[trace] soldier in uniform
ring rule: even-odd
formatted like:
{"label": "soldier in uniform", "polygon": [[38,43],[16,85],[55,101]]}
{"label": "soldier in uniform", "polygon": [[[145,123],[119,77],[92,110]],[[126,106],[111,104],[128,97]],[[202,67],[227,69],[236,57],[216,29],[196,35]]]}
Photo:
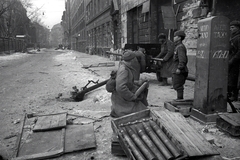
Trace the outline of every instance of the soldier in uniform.
{"label": "soldier in uniform", "polygon": [[143,73],[145,71],[146,67],[146,63],[145,50],[144,48],[138,46],[138,50],[136,51],[135,52],[136,57],[140,65],[140,73]]}
{"label": "soldier in uniform", "polygon": [[230,29],[231,33],[230,44],[229,61],[229,65],[228,82],[228,96],[231,101],[237,101],[238,99],[238,81],[240,62],[240,21],[232,21],[230,24]]}
{"label": "soldier in uniform", "polygon": [[[132,51],[127,51],[123,53],[122,60],[119,64],[119,67],[115,76],[114,79],[115,82],[107,83],[106,86],[107,91],[112,93],[111,98],[112,105],[111,108],[111,114],[110,112],[111,117],[116,118],[147,109],[146,93],[142,93],[138,98],[135,94],[136,90],[141,86],[144,81],[139,80],[140,72],[140,65],[136,57],[136,54]],[[112,140],[112,153],[115,154],[114,150],[118,150],[119,149],[115,149],[116,144],[119,144],[119,140],[117,135],[118,134],[113,131]],[[108,86],[111,85],[113,86]]]}
{"label": "soldier in uniform", "polygon": [[161,82],[160,86],[166,86],[168,85],[167,78],[172,77],[172,73],[171,73],[173,61],[174,48],[174,44],[170,39],[169,41],[164,33],[160,33],[158,37],[159,38],[159,42],[161,45],[161,51],[156,57],[156,58],[160,58],[163,59],[163,60],[160,65],[161,65],[160,74],[161,72],[162,84]]}
{"label": "soldier in uniform", "polygon": [[187,52],[185,45],[181,42],[185,39],[186,36],[184,32],[184,31],[179,30],[174,33],[174,42],[175,46],[173,60],[173,66],[172,70],[173,76],[173,87],[175,91],[176,89],[177,95],[177,100],[179,100],[183,99],[184,91],[184,86],[186,79],[188,75],[188,70],[187,65],[188,61]]}
{"label": "soldier in uniform", "polygon": [[143,81],[135,81],[136,76],[136,70],[133,65],[137,62],[135,53],[131,51],[128,51],[123,54],[123,59],[120,63],[116,76],[116,87],[112,94],[111,98],[112,104],[111,109],[112,107],[111,116],[114,117],[119,117],[132,113],[147,109],[147,107],[142,101],[147,98],[142,96],[147,96],[144,94],[142,94],[138,97],[134,94],[139,87],[140,86],[145,82]]}

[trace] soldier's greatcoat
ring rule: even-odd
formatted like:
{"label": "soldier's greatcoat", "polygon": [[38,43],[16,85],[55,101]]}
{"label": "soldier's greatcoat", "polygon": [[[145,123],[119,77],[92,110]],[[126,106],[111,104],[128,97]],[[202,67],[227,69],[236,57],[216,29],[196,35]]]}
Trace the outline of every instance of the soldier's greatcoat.
{"label": "soldier's greatcoat", "polygon": [[134,72],[136,72],[129,62],[122,61],[117,72],[116,81],[116,90],[112,92],[111,100],[112,102],[111,110],[112,108],[111,115],[113,117],[118,117],[143,110],[148,108],[140,101],[136,101],[136,97],[137,98],[134,94],[138,88],[138,86],[134,84]]}
{"label": "soldier's greatcoat", "polygon": [[236,88],[237,87],[239,71],[240,61],[240,31],[238,31],[231,36],[230,43],[229,61],[229,69],[228,82],[228,86]]}
{"label": "soldier's greatcoat", "polygon": [[161,66],[162,66],[160,70],[161,76],[161,77],[165,78],[172,77],[172,72],[171,74],[173,62],[174,48],[174,43],[172,41],[168,40],[163,44],[161,46],[161,52],[157,57],[157,58],[161,58],[163,59],[163,63],[162,61]]}
{"label": "soldier's greatcoat", "polygon": [[[188,60],[186,48],[182,43],[181,40],[179,43],[178,41],[176,45],[175,43],[175,47],[173,61],[173,67],[172,71],[173,75],[173,88],[178,91],[178,90],[182,90],[184,89],[183,85],[185,84],[185,81],[188,75],[188,71],[187,64]],[[179,69],[181,71],[180,74],[176,74],[176,70]]]}

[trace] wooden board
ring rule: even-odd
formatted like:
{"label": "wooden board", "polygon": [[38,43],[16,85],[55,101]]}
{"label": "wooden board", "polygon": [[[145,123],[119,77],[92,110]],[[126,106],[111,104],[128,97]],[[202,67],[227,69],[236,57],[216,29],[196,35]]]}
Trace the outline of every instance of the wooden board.
{"label": "wooden board", "polygon": [[219,155],[219,151],[218,153],[209,142],[189,124],[188,123],[184,117],[179,113],[166,111],[153,111],[154,115],[155,113],[158,118],[158,121],[160,126],[166,133],[173,142],[175,144],[179,147],[177,148],[183,148],[183,149],[189,157],[202,156],[215,155]]}
{"label": "wooden board", "polygon": [[96,137],[95,137],[93,124],[91,123],[92,124],[82,125],[67,125],[66,131],[65,142],[65,151],[63,152],[67,153],[81,150],[93,148],[96,148]]}
{"label": "wooden board", "polygon": [[189,103],[182,102],[184,104],[180,104],[182,103],[180,102],[176,103],[176,105],[173,105],[172,102],[164,102],[164,107],[170,111],[175,112],[180,112],[183,116],[187,117],[190,116],[190,112],[192,107],[192,105],[189,105]]}
{"label": "wooden board", "polygon": [[18,149],[18,154],[16,158],[13,158],[13,160],[27,160],[42,159],[51,158],[57,156],[58,156],[64,153],[64,143],[65,129],[63,128],[64,129],[51,131],[45,132],[34,132],[28,136],[28,137],[24,143],[23,141],[21,145]]}
{"label": "wooden board", "polygon": [[233,136],[240,136],[240,113],[225,113],[227,114],[217,115],[219,116],[216,121],[217,127],[227,132]]}
{"label": "wooden board", "polygon": [[67,114],[66,113],[62,113],[60,114],[52,115],[38,116],[38,120],[37,120],[36,124],[33,129],[34,132],[39,131],[44,131],[53,129],[57,129],[61,128],[66,127],[66,118]]}

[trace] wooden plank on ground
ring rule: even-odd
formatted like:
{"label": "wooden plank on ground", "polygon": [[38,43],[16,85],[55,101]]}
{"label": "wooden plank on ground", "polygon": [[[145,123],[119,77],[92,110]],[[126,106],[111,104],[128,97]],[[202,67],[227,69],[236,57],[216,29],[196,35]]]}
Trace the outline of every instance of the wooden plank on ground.
{"label": "wooden plank on ground", "polygon": [[227,132],[233,136],[240,136],[240,113],[225,113],[227,114],[218,115],[218,117],[216,121],[217,127]]}
{"label": "wooden plank on ground", "polygon": [[218,116],[220,117],[224,120],[231,124],[232,126],[236,127],[240,127],[240,113],[230,113],[226,114],[223,114]]}
{"label": "wooden plank on ground", "polygon": [[219,151],[218,153],[209,142],[189,124],[188,123],[184,117],[179,113],[166,111],[154,111],[155,112],[158,118],[160,125],[160,126],[166,133],[172,141],[180,145],[189,157],[200,156],[215,155],[219,155]]}
{"label": "wooden plank on ground", "polygon": [[83,125],[67,125],[66,131],[65,142],[65,151],[63,152],[67,153],[81,150],[93,148],[96,148],[96,136],[95,138],[93,123],[89,124]]}
{"label": "wooden plank on ground", "polygon": [[45,132],[34,132],[28,136],[28,138],[22,144],[18,149],[18,154],[16,158],[13,158],[13,160],[26,160],[45,159],[55,157],[60,155],[64,153],[64,142],[65,132],[65,128],[64,128],[60,130],[56,130]]}
{"label": "wooden plank on ground", "polygon": [[57,129],[61,128],[66,127],[66,118],[67,114],[65,113],[59,113],[61,114],[52,115],[38,116],[38,119],[33,129],[34,132],[39,131],[44,131],[48,130]]}

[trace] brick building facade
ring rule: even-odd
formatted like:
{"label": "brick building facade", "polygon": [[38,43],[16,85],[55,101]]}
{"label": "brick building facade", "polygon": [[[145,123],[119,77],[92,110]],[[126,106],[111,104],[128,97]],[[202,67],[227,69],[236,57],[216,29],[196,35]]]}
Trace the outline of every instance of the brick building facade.
{"label": "brick building facade", "polygon": [[170,39],[173,39],[173,34],[175,30],[180,29],[185,31],[186,35],[184,42],[188,50],[190,73],[195,74],[195,59],[197,46],[198,28],[197,24],[199,20],[211,16],[224,16],[229,17],[230,21],[235,19],[239,20],[238,12],[240,3],[232,0],[228,1],[224,0],[146,0],[82,0],[67,0],[72,4],[70,8],[71,26],[68,30],[70,30],[71,39],[73,48],[79,51],[96,54],[101,54],[110,49],[115,50],[123,48],[126,43],[134,44],[139,43],[158,43],[157,35],[162,32],[167,34]]}

